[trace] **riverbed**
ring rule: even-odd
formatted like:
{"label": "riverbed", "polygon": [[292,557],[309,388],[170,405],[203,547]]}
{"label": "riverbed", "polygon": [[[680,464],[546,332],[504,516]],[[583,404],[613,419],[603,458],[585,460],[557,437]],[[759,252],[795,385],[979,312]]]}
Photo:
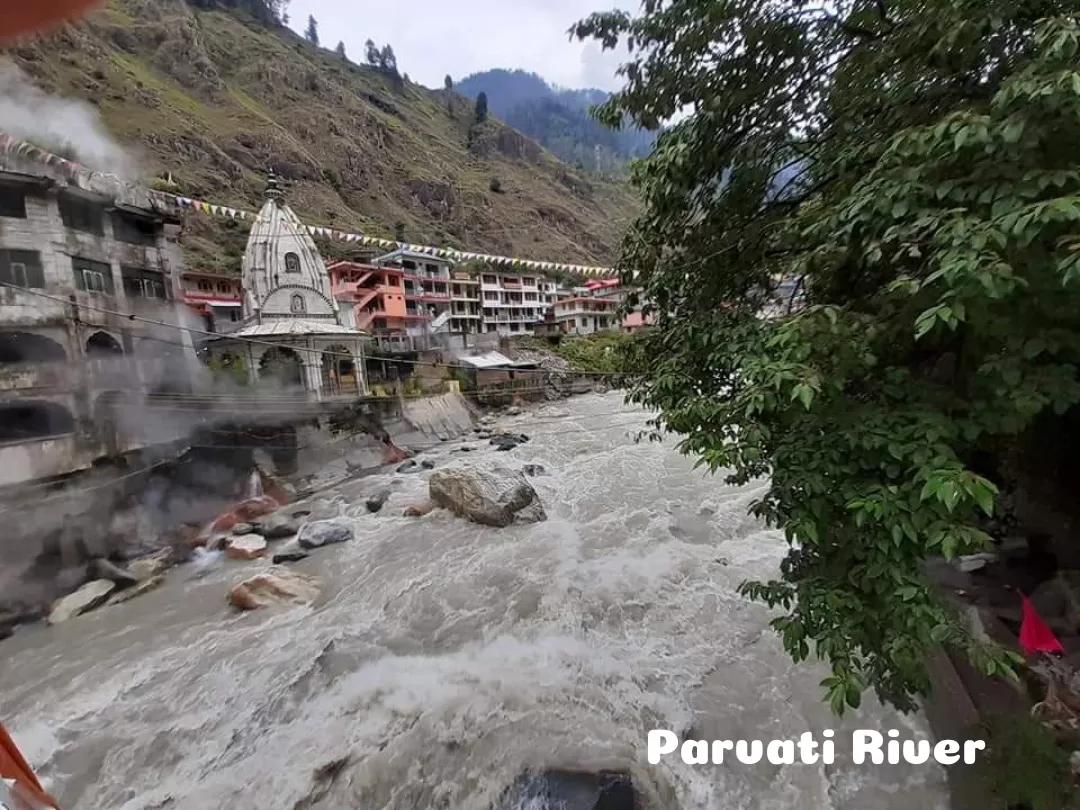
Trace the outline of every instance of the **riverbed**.
{"label": "riverbed", "polygon": [[[585,396],[500,420],[500,427],[527,433],[532,441],[505,453],[472,440],[473,452],[455,452],[462,442],[446,442],[425,456],[439,466],[458,460],[542,465],[546,473],[531,479],[547,509],[547,522],[499,529],[478,526],[439,509],[421,518],[402,517],[404,506],[426,500],[426,472],[368,476],[320,493],[309,504],[313,517],[344,515],[355,519],[355,540],[320,550],[294,567],[324,581],[323,595],[314,606],[237,613],[226,604],[228,585],[269,563],[228,561],[176,568],[159,590],[53,627],[27,627],[0,645],[0,716],[65,810],[427,810],[487,810],[523,770],[551,767],[628,770],[649,810],[946,809],[945,777],[939,765],[853,765],[848,754],[852,729],[899,729],[903,738],[930,736],[924,718],[899,715],[869,699],[859,713],[838,722],[822,701],[819,667],[792,664],[767,624],[770,612],[737,596],[740,581],[773,575],[784,552],[783,538],[746,515],[764,484],[731,487],[699,471],[668,442],[632,441],[649,416],[606,394]],[[654,727],[709,740],[797,738],[804,731],[836,730],[837,757],[834,765],[686,765],[676,755],[649,766],[645,756],[646,733]],[[365,496],[388,485],[393,493],[378,515],[367,514]]]}

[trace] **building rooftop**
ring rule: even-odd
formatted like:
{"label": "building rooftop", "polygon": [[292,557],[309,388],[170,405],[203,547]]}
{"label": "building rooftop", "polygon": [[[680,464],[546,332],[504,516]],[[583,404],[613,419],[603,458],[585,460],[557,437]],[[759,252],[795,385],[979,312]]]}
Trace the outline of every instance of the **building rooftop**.
{"label": "building rooftop", "polygon": [[354,337],[363,336],[364,332],[341,325],[329,320],[323,321],[295,318],[284,318],[258,324],[253,324],[230,333],[227,338],[251,338],[316,335],[348,335]]}

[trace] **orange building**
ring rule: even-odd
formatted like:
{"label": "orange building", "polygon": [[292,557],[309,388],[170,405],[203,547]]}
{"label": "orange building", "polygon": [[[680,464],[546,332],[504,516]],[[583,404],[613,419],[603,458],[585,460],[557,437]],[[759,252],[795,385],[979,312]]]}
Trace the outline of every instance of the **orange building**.
{"label": "orange building", "polygon": [[380,267],[338,260],[328,265],[333,295],[336,300],[350,300],[355,311],[355,328],[377,334],[404,333],[410,324],[430,319],[430,315],[407,304],[403,269],[393,267]]}

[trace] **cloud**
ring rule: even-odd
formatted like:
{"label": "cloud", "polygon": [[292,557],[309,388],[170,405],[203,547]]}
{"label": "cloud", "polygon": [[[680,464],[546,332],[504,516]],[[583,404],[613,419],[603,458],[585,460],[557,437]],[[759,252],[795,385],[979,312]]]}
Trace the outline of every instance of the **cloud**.
{"label": "cloud", "polygon": [[494,68],[519,68],[539,74],[553,84],[569,88],[596,87],[607,90],[619,89],[622,80],[614,74],[625,53],[602,52],[597,43],[570,41],[568,30],[574,23],[593,12],[612,9],[611,0],[509,0],[415,0],[397,5],[380,0],[292,0],[289,6],[290,25],[300,33],[305,29],[309,13],[318,21],[321,44],[331,49],[340,39],[352,59],[361,61],[366,39],[393,46],[400,70],[425,86],[440,87],[446,74],[457,80],[473,72]]}

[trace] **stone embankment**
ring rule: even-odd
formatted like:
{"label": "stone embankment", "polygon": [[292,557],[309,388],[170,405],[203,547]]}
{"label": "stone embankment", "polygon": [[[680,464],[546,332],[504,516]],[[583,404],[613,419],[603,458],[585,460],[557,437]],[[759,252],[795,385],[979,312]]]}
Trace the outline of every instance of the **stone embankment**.
{"label": "stone embankment", "polygon": [[[85,613],[130,599],[161,585],[169,567],[191,560],[214,558],[246,562],[266,560],[267,568],[234,584],[226,597],[233,606],[246,611],[281,603],[310,603],[318,593],[319,582],[291,571],[285,567],[325,548],[354,541],[351,519],[316,516],[304,501],[316,492],[370,472],[393,470],[395,475],[429,474],[429,500],[408,505],[401,514],[418,519],[438,508],[483,525],[498,527],[547,519],[545,510],[528,477],[544,473],[538,465],[526,465],[519,470],[487,458],[466,458],[457,454],[477,449],[476,441],[485,441],[497,452],[507,452],[530,440],[527,435],[495,430],[495,416],[480,416],[460,395],[450,394],[407,403],[402,419],[384,425],[385,433],[371,441],[379,450],[367,446],[367,436],[338,448],[349,456],[323,466],[336,469],[301,478],[302,491],[262,469],[247,478],[247,488],[239,500],[199,527],[190,525],[162,535],[151,553],[100,555],[69,576],[67,594],[33,604],[0,604],[0,632],[9,635],[17,623],[44,618],[51,624],[69,621]],[[365,494],[366,511],[373,515],[382,511],[390,495],[389,488]],[[409,457],[388,465],[387,445]],[[521,408],[512,405],[503,413],[519,416]],[[423,455],[438,447],[439,462]],[[148,543],[143,536],[135,546],[143,550]],[[447,441],[469,439],[448,448]]]}

